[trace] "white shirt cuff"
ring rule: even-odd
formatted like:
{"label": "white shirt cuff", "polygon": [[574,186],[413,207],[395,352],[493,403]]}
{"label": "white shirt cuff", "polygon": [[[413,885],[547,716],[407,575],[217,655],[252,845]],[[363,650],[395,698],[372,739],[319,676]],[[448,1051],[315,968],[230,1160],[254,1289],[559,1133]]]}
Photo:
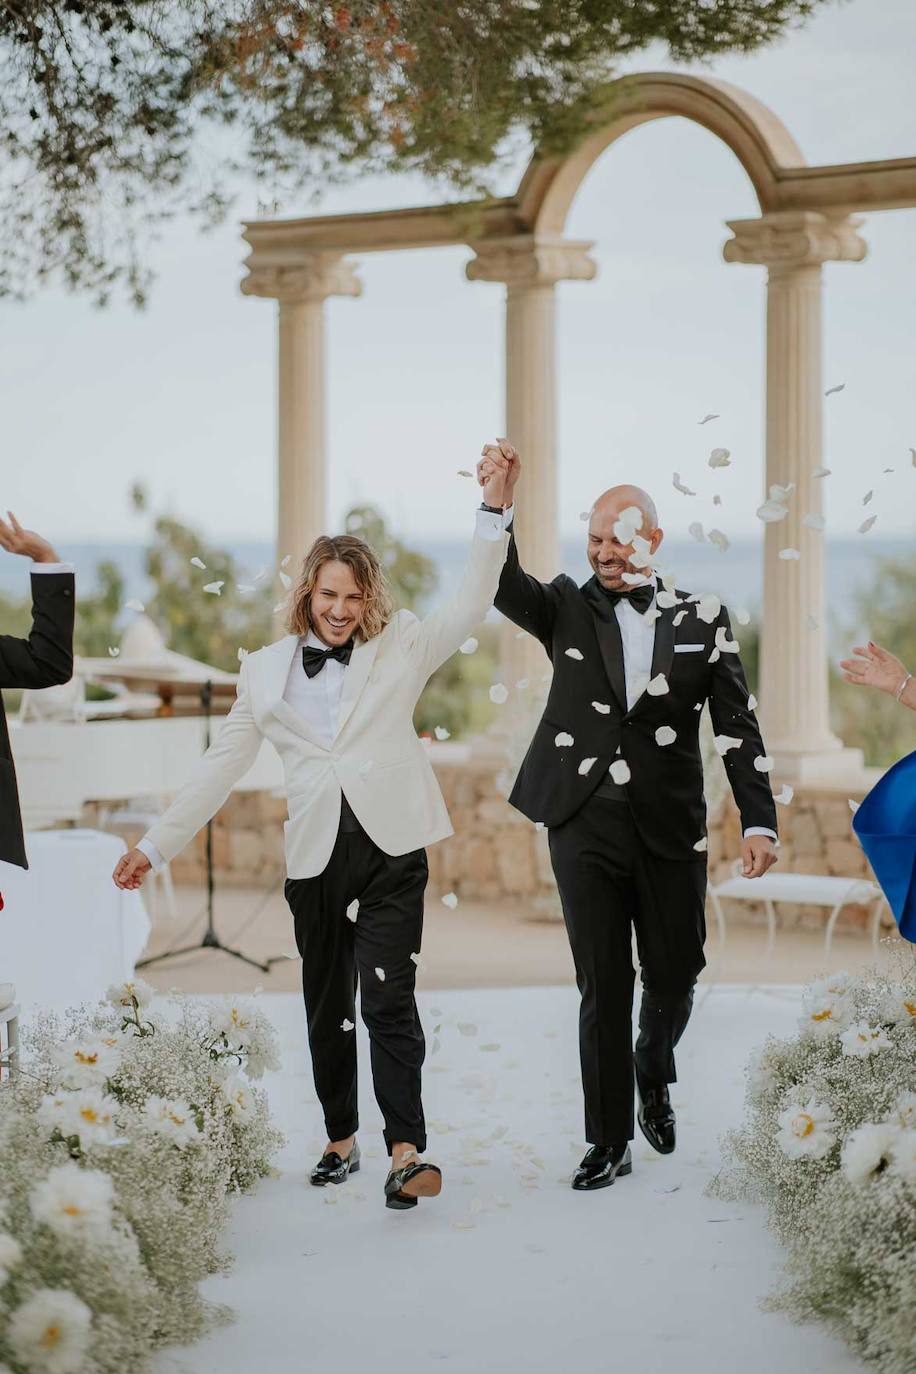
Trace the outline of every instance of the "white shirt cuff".
{"label": "white shirt cuff", "polygon": [[137,843],[136,848],[148,858],[154,872],[158,872],[165,865],[165,861],[159,851],[151,842],[142,837]]}
{"label": "white shirt cuff", "polygon": [[756,835],[762,835],[767,836],[775,842],[778,839],[776,833],[771,829],[764,827],[749,827],[742,832],[744,838]]}
{"label": "white shirt cuff", "polygon": [[501,538],[504,528],[502,513],[487,511],[478,508],[477,513],[476,534],[480,537],[494,541]]}
{"label": "white shirt cuff", "polygon": [[30,572],[34,574],[68,573],[72,574],[76,571],[73,563],[61,562],[56,563],[33,563]]}
{"label": "white shirt cuff", "polygon": [[509,525],[514,517],[514,503],[504,511],[502,519],[503,523],[503,528],[508,528]]}

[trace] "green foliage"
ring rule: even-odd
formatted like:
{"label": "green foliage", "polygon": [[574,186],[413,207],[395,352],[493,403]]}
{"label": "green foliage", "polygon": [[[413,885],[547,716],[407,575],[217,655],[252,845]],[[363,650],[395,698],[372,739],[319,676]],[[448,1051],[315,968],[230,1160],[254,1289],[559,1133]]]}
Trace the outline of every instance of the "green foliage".
{"label": "green foliage", "polygon": [[693,62],[730,52],[750,52],[781,36],[828,0],[665,0],[665,4],[634,4],[632,0],[467,0],[459,4],[431,4],[426,0],[361,0],[329,5],[319,0],[19,0],[0,5],[0,129],[7,173],[0,187],[0,294],[23,298],[52,276],[104,303],[115,285],[123,285],[136,305],[143,303],[150,278],[148,241],[161,223],[179,213],[193,213],[205,226],[223,218],[243,177],[252,175],[276,197],[317,191],[331,179],[368,171],[415,171],[476,194],[490,189],[487,174],[519,139],[550,153],[567,150],[608,104],[608,85],[620,60],[661,44],[672,62]]}
{"label": "green foliage", "polygon": [[[831,664],[831,725],[847,745],[864,749],[866,764],[887,767],[913,748],[913,715],[890,697],[874,690],[845,683]],[[897,656],[912,672],[916,663],[916,556],[881,560],[871,582],[859,590],[856,597],[856,623],[868,625],[867,636]]]}
{"label": "green foliage", "polygon": [[352,507],[347,513],[344,524],[346,532],[363,540],[374,550],[386,572],[397,606],[413,610],[422,604],[435,588],[438,578],[435,563],[425,555],[411,551],[389,531],[383,515],[370,505]]}
{"label": "green foliage", "polygon": [[492,722],[496,710],[489,699],[488,690],[497,677],[499,631],[497,625],[483,625],[475,634],[480,646],[473,654],[456,653],[432,675],[419,700],[414,717],[415,726],[419,734],[433,734],[437,726],[445,728],[456,738],[481,732]]}

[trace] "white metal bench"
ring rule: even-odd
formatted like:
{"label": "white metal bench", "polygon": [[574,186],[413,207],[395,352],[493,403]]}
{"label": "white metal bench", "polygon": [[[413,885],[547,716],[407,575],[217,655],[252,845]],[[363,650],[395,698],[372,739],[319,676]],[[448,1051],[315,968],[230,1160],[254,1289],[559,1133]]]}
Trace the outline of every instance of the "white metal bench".
{"label": "white metal bench", "polygon": [[836,923],[841,910],[848,904],[873,904],[869,924],[872,945],[877,946],[881,912],[885,900],[879,887],[870,880],[812,874],[768,872],[756,879],[741,877],[741,860],[736,860],[732,877],[709,887],[709,896],[715,913],[720,943],[725,941],[725,921],[721,903],[723,898],[764,903],[768,928],[767,951],[772,950],[776,925],[775,903],[783,902],[831,907],[825,930],[825,953],[829,953]]}
{"label": "white metal bench", "polygon": [[4,1047],[0,1036],[0,1078],[4,1069],[8,1069],[10,1077],[14,1077],[18,1068],[19,1044],[19,1021],[20,1009],[15,1000],[15,987],[11,984],[0,984],[0,1032],[5,1028],[6,1048]]}

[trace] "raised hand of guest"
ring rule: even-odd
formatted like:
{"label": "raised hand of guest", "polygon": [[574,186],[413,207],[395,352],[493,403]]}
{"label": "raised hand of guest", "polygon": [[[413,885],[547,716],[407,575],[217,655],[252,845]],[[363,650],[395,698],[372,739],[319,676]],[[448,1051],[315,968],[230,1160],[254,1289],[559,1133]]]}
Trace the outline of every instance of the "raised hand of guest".
{"label": "raised hand of guest", "polygon": [[28,557],[38,563],[56,563],[61,560],[51,544],[37,533],[22,527],[13,512],[7,511],[9,523],[0,518],[0,546],[9,552]]}
{"label": "raised hand of guest", "polygon": [[858,685],[869,686],[890,695],[911,709],[916,709],[916,683],[900,659],[890,652],[870,640],[867,646],[854,646],[852,652],[855,657],[840,662],[844,681]]}

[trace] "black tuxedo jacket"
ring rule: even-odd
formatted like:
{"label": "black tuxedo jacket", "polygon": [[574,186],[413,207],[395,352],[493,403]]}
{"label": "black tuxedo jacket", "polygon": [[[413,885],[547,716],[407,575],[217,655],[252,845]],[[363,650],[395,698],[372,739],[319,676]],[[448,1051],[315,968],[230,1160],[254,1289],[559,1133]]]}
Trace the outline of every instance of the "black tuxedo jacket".
{"label": "black tuxedo jacket", "polygon": [[[39,573],[31,577],[33,623],[29,637],[22,639],[0,634],[0,688],[17,689],[37,689],[67,682],[74,672],[72,647],[75,605],[73,573]],[[24,868],[28,867],[24,844],[15,772],[2,698],[0,698],[0,859]]]}
{"label": "black tuxedo jacket", "polygon": [[[541,641],[554,667],[548,700],[508,801],[528,817],[549,827],[561,824],[574,814],[603,779],[615,758],[622,757],[631,769],[625,793],[638,831],[649,851],[667,859],[696,859],[695,846],[707,829],[698,733],[702,705],[708,700],[715,734],[741,738],[741,745],[725,753],[724,763],[744,828],[758,826],[777,831],[775,807],[767,775],[754,768],[754,759],[766,753],[755,717],[748,707],[748,687],[738,654],[721,651],[715,663],[709,663],[719,626],[732,638],[725,606],[711,625],[699,618],[687,592],[678,591],[679,606],[664,609],[656,621],[651,677],[664,673],[670,689],[664,696],[644,694],[627,710],[622,644],[616,615],[593,578],[580,587],[565,573],[544,584],[521,568],[513,535],[494,602],[499,611]],[[676,741],[664,747],[656,742],[655,731],[664,724],[676,730]],[[557,747],[556,738],[561,731],[573,737],[573,745]],[[587,757],[597,760],[584,775],[577,770]],[[680,610],[687,610],[676,627],[673,621]],[[567,655],[569,649],[579,650],[581,659]]]}

